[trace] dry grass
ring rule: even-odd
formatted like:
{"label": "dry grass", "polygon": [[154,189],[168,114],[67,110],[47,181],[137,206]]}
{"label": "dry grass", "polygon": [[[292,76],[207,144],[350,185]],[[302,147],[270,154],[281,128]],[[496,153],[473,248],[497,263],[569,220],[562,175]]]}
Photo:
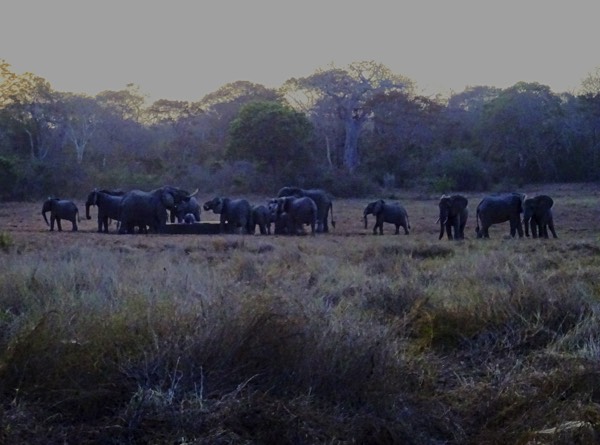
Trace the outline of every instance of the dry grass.
{"label": "dry grass", "polygon": [[96,234],[94,221],[82,221],[80,233],[49,233],[39,213],[39,204],[11,203],[0,206],[0,431],[0,443],[214,444],[265,443],[409,443],[502,444],[593,443],[600,433],[600,366],[600,209],[598,189],[592,185],[555,185],[537,189],[555,197],[555,219],[559,240],[509,239],[507,226],[492,227],[490,240],[474,240],[474,210],[481,196],[470,196],[469,239],[461,242],[437,241],[437,197],[408,192],[396,194],[408,210],[413,230],[410,236],[392,235],[394,228],[384,226],[384,237],[363,228],[362,210],[368,200],[337,200],[333,206],[338,227],[330,234],[311,237],[136,235]]}

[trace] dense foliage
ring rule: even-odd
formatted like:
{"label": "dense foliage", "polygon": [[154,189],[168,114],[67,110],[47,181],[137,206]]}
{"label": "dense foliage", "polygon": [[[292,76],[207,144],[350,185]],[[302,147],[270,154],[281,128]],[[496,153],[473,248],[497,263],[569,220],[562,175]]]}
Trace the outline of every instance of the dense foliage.
{"label": "dense foliage", "polygon": [[0,60],[0,199],[36,199],[45,194],[75,195],[96,186],[142,188],[167,183],[206,190],[267,192],[285,184],[328,186],[339,196],[366,193],[374,186],[426,186],[438,192],[454,188],[469,190],[531,182],[598,180],[600,169],[600,94],[594,88],[597,72],[583,81],[580,95],[553,92],[544,84],[520,82],[506,89],[483,86],[470,87],[447,98],[418,96],[413,82],[374,62],[357,62],[345,68],[323,69],[306,78],[290,79],[278,90],[243,81],[227,84],[196,102],[159,100],[150,104],[134,84],[121,91],[103,91],[94,97],[55,91],[47,81],[31,73],[15,74],[8,63]]}

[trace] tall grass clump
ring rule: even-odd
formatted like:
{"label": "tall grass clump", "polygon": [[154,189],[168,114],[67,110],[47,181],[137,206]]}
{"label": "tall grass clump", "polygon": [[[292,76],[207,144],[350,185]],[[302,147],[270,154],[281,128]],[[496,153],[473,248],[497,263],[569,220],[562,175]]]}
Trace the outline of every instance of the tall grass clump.
{"label": "tall grass clump", "polygon": [[415,444],[594,443],[600,423],[598,381],[598,257],[592,241],[504,239],[500,235],[489,240],[437,241],[437,227],[424,234],[344,237],[335,234],[300,237],[228,236],[118,236],[62,233],[38,242],[35,248],[16,238],[8,252],[0,256],[0,388],[1,398],[0,443],[291,443],[402,443]]}

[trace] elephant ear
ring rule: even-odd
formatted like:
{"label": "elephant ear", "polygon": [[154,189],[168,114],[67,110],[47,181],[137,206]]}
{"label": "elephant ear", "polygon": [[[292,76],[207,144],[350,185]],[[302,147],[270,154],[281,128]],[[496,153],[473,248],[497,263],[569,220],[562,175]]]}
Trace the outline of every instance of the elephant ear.
{"label": "elephant ear", "polygon": [[173,209],[175,205],[175,200],[173,194],[169,191],[164,191],[161,195],[161,201],[164,206],[169,209]]}
{"label": "elephant ear", "polygon": [[383,210],[385,203],[386,202],[382,199],[381,199],[377,201],[376,201],[374,206],[373,207],[373,214],[377,215],[379,213]]}
{"label": "elephant ear", "polygon": [[219,214],[222,213],[223,209],[223,198],[217,197],[214,200],[213,198],[212,205],[213,213]]}
{"label": "elephant ear", "polygon": [[553,200],[550,196],[544,195],[540,195],[535,198],[537,204],[537,208],[540,210],[546,211],[552,208],[553,204]]}
{"label": "elephant ear", "polygon": [[465,197],[461,195],[456,195],[450,198],[450,205],[455,212],[459,212],[463,210],[467,207],[468,203],[468,199]]}

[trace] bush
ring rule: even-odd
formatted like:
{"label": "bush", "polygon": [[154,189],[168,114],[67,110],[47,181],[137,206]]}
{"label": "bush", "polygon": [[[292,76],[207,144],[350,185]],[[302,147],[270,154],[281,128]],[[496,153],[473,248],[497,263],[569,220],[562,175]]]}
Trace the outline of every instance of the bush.
{"label": "bush", "polygon": [[470,150],[464,149],[455,150],[442,152],[439,157],[432,160],[427,167],[427,175],[431,182],[432,188],[437,192],[446,192],[452,190],[474,190],[479,191],[488,189],[489,181],[488,169],[484,163],[473,154]]}

